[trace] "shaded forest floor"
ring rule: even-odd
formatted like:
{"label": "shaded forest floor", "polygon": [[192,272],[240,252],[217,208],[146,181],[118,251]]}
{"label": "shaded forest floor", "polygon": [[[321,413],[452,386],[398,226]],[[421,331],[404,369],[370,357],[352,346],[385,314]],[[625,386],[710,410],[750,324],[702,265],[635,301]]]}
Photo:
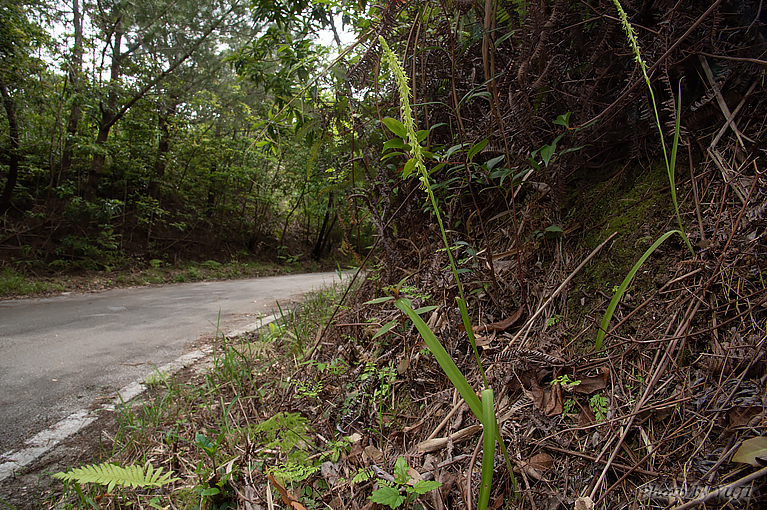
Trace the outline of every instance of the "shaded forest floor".
{"label": "shaded forest floor", "polygon": [[[710,488],[738,485],[708,500],[707,507],[764,508],[760,460],[738,455],[744,440],[765,435],[767,399],[765,353],[767,306],[764,208],[767,185],[757,172],[726,184],[714,170],[680,177],[677,188],[695,255],[674,235],[643,264],[616,311],[602,349],[595,350],[595,337],[610,299],[633,264],[661,234],[675,226],[665,173],[654,167],[619,169],[599,183],[572,189],[567,216],[557,217],[549,199],[525,201],[517,212],[532,226],[544,217],[561,228],[561,236],[530,230],[516,256],[508,230],[513,219],[495,219],[489,234],[495,273],[480,250],[459,256],[483,367],[495,392],[497,416],[514,465],[518,499],[513,497],[513,482],[498,451],[489,508],[572,509],[587,495],[600,508],[664,508],[704,497]],[[400,254],[413,265],[395,278],[373,270],[346,295],[341,288],[316,294],[269,329],[235,338],[219,338],[210,361],[182,378],[157,377],[146,383],[148,393],[116,411],[118,429],[109,434],[114,460],[122,465],[151,463],[173,471],[178,480],[163,488],[108,493],[91,485],[87,494],[104,508],[120,508],[131,501],[139,507],[210,508],[334,508],[371,509],[399,505],[410,508],[475,508],[481,467],[481,428],[413,327],[390,302],[369,302],[387,295],[407,296],[417,306],[437,306],[423,315],[468,380],[478,389],[482,378],[453,301],[457,289],[437,240]],[[46,491],[48,502],[77,501],[77,495],[55,484]],[[419,495],[414,484],[420,479],[440,481],[440,488]],[[515,291],[523,274],[527,302]]]}

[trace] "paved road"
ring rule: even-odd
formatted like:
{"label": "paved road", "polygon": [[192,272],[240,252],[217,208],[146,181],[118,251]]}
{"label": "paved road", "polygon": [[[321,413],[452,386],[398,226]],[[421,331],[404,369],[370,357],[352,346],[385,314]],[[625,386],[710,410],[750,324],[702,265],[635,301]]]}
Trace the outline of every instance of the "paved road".
{"label": "paved road", "polygon": [[300,299],[303,294],[338,279],[336,272],[227,281],[191,283],[162,286],[108,290],[100,293],[72,294],[49,298],[0,301],[0,455],[77,410],[88,407],[97,399],[113,395],[116,390],[152,371],[152,367],[161,365],[175,359],[215,333],[217,322],[222,332],[242,330],[258,323],[259,316],[271,315],[278,301],[281,306]]}

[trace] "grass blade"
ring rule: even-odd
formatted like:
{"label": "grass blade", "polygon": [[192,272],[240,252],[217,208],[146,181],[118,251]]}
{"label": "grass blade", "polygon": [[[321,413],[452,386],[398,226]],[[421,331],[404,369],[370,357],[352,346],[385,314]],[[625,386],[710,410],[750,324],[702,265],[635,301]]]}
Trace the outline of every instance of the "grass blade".
{"label": "grass blade", "polygon": [[679,230],[672,230],[664,234],[657,240],[651,246],[639,259],[626,276],[613,297],[608,307],[602,320],[595,344],[595,351],[601,350],[606,333],[615,310],[622,297],[636,273],[650,255],[669,237],[675,233],[679,234],[684,240],[686,236]]}
{"label": "grass blade", "polygon": [[497,423],[494,406],[493,389],[486,389],[482,391],[482,407],[483,413],[482,417],[483,429],[483,454],[481,480],[480,490],[477,510],[484,510],[488,507],[492,485],[492,479],[494,470],[495,450]]}
{"label": "grass blade", "polygon": [[402,299],[395,300],[395,306],[408,315],[411,320],[444,371],[477,418],[482,422],[483,416],[482,405],[479,398],[472,387],[467,381],[441,343],[420,316]]}

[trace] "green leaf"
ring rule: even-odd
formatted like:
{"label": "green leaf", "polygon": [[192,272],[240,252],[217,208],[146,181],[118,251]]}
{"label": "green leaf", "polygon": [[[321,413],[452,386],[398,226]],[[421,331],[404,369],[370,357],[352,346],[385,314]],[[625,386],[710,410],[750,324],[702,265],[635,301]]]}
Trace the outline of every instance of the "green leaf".
{"label": "green leaf", "polygon": [[483,149],[489,143],[489,139],[487,138],[475,144],[469,151],[467,155],[468,161],[472,161],[473,157]]}
{"label": "green leaf", "polygon": [[455,152],[462,149],[466,144],[459,144],[451,147],[447,150],[444,156],[444,159],[448,159]]}
{"label": "green leaf", "polygon": [[450,356],[435,335],[429,328],[423,320],[408,304],[405,299],[399,299],[395,301],[395,306],[407,314],[417,329],[445,373],[456,388],[477,418],[482,420],[482,406],[478,396],[458,368]]}
{"label": "green leaf", "polygon": [[205,489],[201,491],[200,490],[200,495],[203,496],[211,496],[216,495],[220,493],[220,489],[214,487],[212,488]]}
{"label": "green leaf", "polygon": [[394,138],[385,142],[383,147],[382,152],[384,152],[390,149],[404,149],[405,145],[404,141],[400,138]]}
{"label": "green leaf", "polygon": [[501,155],[499,156],[491,159],[486,163],[486,167],[488,171],[491,171],[497,164],[501,162],[505,159],[505,155]]}
{"label": "green leaf", "polygon": [[[212,457],[216,451],[216,445],[209,440],[205,435],[198,431],[195,437],[195,441],[199,447],[201,447],[205,452],[207,454]],[[270,325],[271,328],[271,322]]]}
{"label": "green leaf", "polygon": [[426,139],[428,136],[430,132],[430,130],[420,130],[416,132],[416,136],[419,143]]}
{"label": "green leaf", "polygon": [[622,297],[636,273],[649,256],[669,237],[676,232],[685,239],[685,235],[680,230],[672,230],[664,234],[657,240],[653,243],[632,268],[622,282],[609,304],[601,323],[595,344],[595,351],[601,350],[604,338],[605,338],[610,321]]}
{"label": "green leaf", "polygon": [[567,113],[563,115],[559,115],[556,120],[552,121],[556,125],[560,125],[566,128],[569,128],[569,120],[572,112],[567,112]]}
{"label": "green leaf", "polygon": [[401,495],[397,489],[386,486],[382,486],[371,494],[369,500],[376,503],[388,506],[393,509],[399,507],[405,500],[405,496]]}
{"label": "green leaf", "polygon": [[425,494],[440,487],[443,485],[439,482],[431,480],[420,480],[416,482],[410,490],[410,492],[420,495]]}
{"label": "green leaf", "polygon": [[405,127],[403,123],[396,119],[390,117],[382,118],[382,121],[387,128],[394,134],[399,137],[403,139],[407,139],[407,132]]}
{"label": "green leaf", "polygon": [[65,472],[55,473],[52,477],[68,481],[74,481],[78,483],[95,483],[106,486],[110,493],[116,485],[135,488],[158,487],[179,480],[179,478],[172,478],[172,471],[162,474],[163,468],[154,469],[152,464],[148,464],[145,469],[138,465],[129,466],[125,468],[106,462],[105,463],[88,465]]}
{"label": "green leaf", "polygon": [[382,297],[376,298],[375,299],[368,301],[364,303],[365,305],[376,304],[385,302],[390,301],[394,299],[394,297],[390,296],[386,296]]}
{"label": "green leaf", "polygon": [[408,471],[409,467],[405,458],[400,456],[396,460],[394,469],[395,481],[400,484],[405,484],[409,481],[410,477]]}
{"label": "green leaf", "polygon": [[554,155],[556,148],[557,142],[556,140],[550,145],[544,145],[540,150],[540,155],[546,167],[548,167],[549,163]]}
{"label": "green leaf", "polygon": [[360,470],[353,478],[351,482],[355,484],[365,482],[374,478],[375,476],[371,469],[366,468]]}
{"label": "green leaf", "polygon": [[394,327],[397,323],[397,319],[395,319],[391,321],[382,326],[374,335],[371,339],[372,340],[384,334]]}
{"label": "green leaf", "polygon": [[478,510],[485,510],[489,502],[492,485],[492,479],[494,468],[497,421],[495,415],[493,389],[486,389],[482,391],[482,408],[483,412],[481,421],[483,425],[483,452],[481,480],[479,497],[477,506]]}
{"label": "green leaf", "polygon": [[416,159],[412,158],[407,161],[403,168],[402,177],[403,179],[407,179],[412,173],[415,168],[415,160]]}
{"label": "green leaf", "polygon": [[438,308],[437,306],[432,305],[428,306],[427,306],[416,309],[413,311],[419,315],[432,311]]}
{"label": "green leaf", "polygon": [[756,467],[763,467],[767,461],[767,437],[762,436],[749,439],[744,441],[732,458],[733,463],[734,462],[749,464]]}

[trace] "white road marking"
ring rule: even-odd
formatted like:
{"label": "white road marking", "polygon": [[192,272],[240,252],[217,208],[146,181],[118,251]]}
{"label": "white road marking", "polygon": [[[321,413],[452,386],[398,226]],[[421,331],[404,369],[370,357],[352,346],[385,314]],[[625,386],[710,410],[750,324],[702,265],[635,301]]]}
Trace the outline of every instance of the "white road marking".
{"label": "white road marking", "polygon": [[[146,387],[142,383],[148,379],[154,378],[158,372],[163,374],[170,375],[185,367],[195,364],[211,354],[210,349],[192,351],[163,366],[159,367],[139,380],[131,383],[119,390],[116,397],[111,401],[91,411],[84,409],[78,410],[47,429],[42,431],[30,439],[25,441],[26,447],[17,451],[8,451],[0,456],[0,482],[13,475],[16,471],[32,463],[60,443],[98,419],[99,411],[113,411],[118,404],[128,402],[143,392]],[[272,322],[278,318],[274,315],[262,318],[240,330],[231,332],[227,335],[233,337],[243,333],[256,330],[263,326]]]}

